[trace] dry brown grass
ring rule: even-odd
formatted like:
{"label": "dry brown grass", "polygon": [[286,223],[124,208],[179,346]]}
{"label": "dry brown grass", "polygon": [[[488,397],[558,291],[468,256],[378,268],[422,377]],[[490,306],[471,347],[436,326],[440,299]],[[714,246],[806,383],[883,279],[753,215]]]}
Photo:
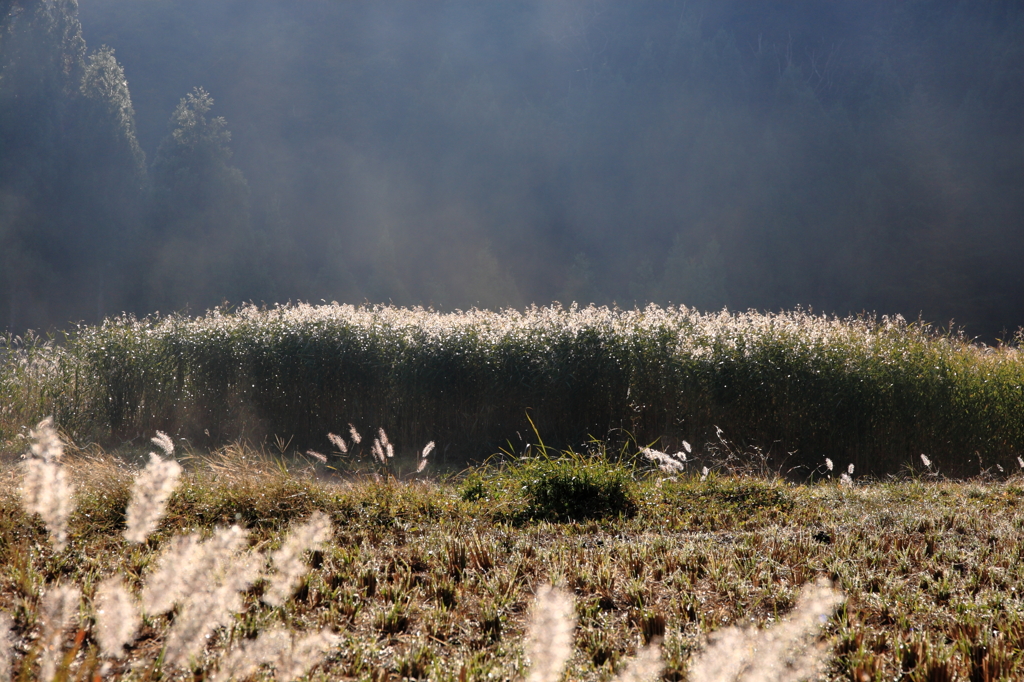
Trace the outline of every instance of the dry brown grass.
{"label": "dry brown grass", "polygon": [[[569,680],[644,679],[661,665],[663,679],[789,679],[822,663],[829,680],[1015,679],[1024,674],[1024,620],[1020,603],[1024,481],[958,483],[910,481],[864,485],[794,485],[756,478],[643,476],[634,486],[635,514],[553,524],[510,513],[522,501],[512,471],[490,471],[456,484],[366,479],[341,483],[290,470],[267,455],[240,446],[192,461],[169,502],[169,513],[145,544],[129,543],[122,534],[134,470],[98,452],[66,454],[64,464],[76,485],[65,550],[52,549],[45,526],[21,507],[20,475],[8,468],[0,478],[0,609],[11,616],[14,674],[33,680],[44,664],[74,677],[105,669],[108,679],[250,674],[257,659],[265,670],[295,670],[299,660],[312,661],[314,678],[482,680],[527,677],[539,656],[524,653],[535,595],[551,582],[571,595],[572,632],[566,665]],[[192,551],[237,524],[223,554],[189,558],[198,580],[169,613],[154,607],[133,636],[102,633],[103,615],[117,601],[99,586],[119,575],[133,600],[154,584],[176,535],[196,533],[180,551]],[[267,604],[273,573],[239,570],[249,561],[317,543],[293,541],[300,522],[320,512],[331,521],[335,538],[301,558],[306,568],[288,594]],[[835,596],[821,591],[815,608],[801,608],[801,586],[823,578],[833,582],[848,600],[834,616]],[[83,605],[76,624],[68,629],[63,597],[80,585]],[[732,671],[713,668],[712,662],[737,661],[754,646],[760,653]],[[124,658],[112,655],[124,643]]]}

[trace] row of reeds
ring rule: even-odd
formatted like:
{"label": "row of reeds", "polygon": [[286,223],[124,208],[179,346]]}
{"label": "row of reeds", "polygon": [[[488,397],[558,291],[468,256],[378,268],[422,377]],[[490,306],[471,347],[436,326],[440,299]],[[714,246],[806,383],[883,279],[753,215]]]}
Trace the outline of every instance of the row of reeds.
{"label": "row of reeds", "polygon": [[417,444],[436,439],[440,463],[452,465],[485,457],[503,448],[518,451],[533,438],[529,415],[549,445],[577,447],[591,436],[676,448],[684,438],[697,446],[714,439],[717,427],[742,448],[759,446],[777,470],[818,466],[824,456],[855,464],[859,473],[897,473],[925,453],[943,474],[961,476],[1013,465],[1024,448],[1024,363],[1015,344],[992,348],[900,318],[835,318],[798,310],[784,313],[702,313],[684,307],[632,309],[535,307],[522,311],[441,313],[395,306],[296,305],[268,308],[248,306],[232,312],[217,309],[202,316],[121,317],[74,330],[61,345],[7,353],[0,391],[26,391],[23,412],[55,413],[61,427],[76,438],[124,442],[159,429],[188,439],[198,447],[245,437],[283,436],[299,448],[326,448],[326,434],[352,422],[363,428],[386,427],[397,443]]}

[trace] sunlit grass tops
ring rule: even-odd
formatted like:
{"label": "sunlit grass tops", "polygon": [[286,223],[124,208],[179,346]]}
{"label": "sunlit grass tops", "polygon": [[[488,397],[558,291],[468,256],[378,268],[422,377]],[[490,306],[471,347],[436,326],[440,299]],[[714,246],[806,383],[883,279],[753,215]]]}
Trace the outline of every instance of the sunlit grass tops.
{"label": "sunlit grass tops", "polygon": [[781,313],[703,313],[687,308],[532,307],[525,310],[437,312],[420,308],[301,304],[265,308],[247,305],[235,311],[215,310],[196,318],[179,315],[112,318],[97,326],[79,328],[46,360],[59,369],[44,372],[46,391],[33,386],[23,370],[22,389],[39,395],[39,412],[51,407],[63,427],[80,436],[131,438],[160,429],[202,445],[247,436],[281,435],[301,447],[327,447],[326,435],[353,423],[364,429],[386,428],[396,443],[411,449],[435,439],[441,464],[484,458],[501,448],[517,450],[529,441],[528,411],[549,444],[579,446],[588,436],[622,438],[674,448],[684,438],[700,448],[718,426],[735,442],[764,449],[779,468],[817,464],[827,455],[864,473],[896,472],[926,453],[945,474],[960,475],[1012,464],[1024,444],[1024,369],[1016,346],[989,347],[900,318],[835,318],[799,310]]}

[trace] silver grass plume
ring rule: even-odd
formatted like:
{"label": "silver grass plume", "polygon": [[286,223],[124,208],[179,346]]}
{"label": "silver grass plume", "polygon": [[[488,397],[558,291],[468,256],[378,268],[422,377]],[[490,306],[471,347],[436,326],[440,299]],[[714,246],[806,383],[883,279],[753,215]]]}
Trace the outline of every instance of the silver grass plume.
{"label": "silver grass plume", "polygon": [[289,633],[290,646],[283,648],[277,658],[271,662],[275,669],[275,677],[278,682],[289,682],[300,677],[313,667],[321,662],[329,650],[340,642],[341,638],[328,630],[325,629],[317,633],[308,634],[304,636],[297,636],[293,633]]}
{"label": "silver grass plume", "polygon": [[843,598],[827,581],[805,585],[793,611],[774,626],[761,630],[732,627],[717,631],[709,636],[709,645],[696,659],[689,670],[689,679],[695,682],[787,682],[794,680],[815,679],[822,670],[827,653],[824,643],[818,641],[818,637],[825,623]]}
{"label": "silver grass plume", "polygon": [[[217,542],[204,552],[218,555],[203,562],[208,569],[198,575],[168,635],[165,647],[165,660],[168,665],[181,667],[187,664],[202,651],[211,632],[218,627],[228,624],[232,616],[243,608],[240,592],[251,586],[258,576],[262,557],[258,558],[250,553],[238,553],[238,546],[230,542]],[[221,533],[234,539],[239,536],[244,540],[244,533],[233,533],[237,526]]]}
{"label": "silver grass plume", "polygon": [[96,620],[95,635],[103,655],[109,658],[121,658],[124,654],[124,647],[133,640],[140,621],[138,609],[133,599],[119,577],[114,577],[104,581],[98,586],[96,594]]}
{"label": "silver grass plume", "polygon": [[[166,513],[166,503],[179,481],[183,469],[176,461],[163,459],[155,453],[150,453],[150,461],[134,482],[131,500],[126,511],[127,526],[124,537],[131,542],[142,543],[153,532]],[[158,433],[168,440],[166,434]]]}
{"label": "silver grass plume", "polygon": [[348,447],[346,443],[343,438],[337,435],[332,433],[328,433],[328,439],[335,447],[340,453],[344,454],[348,454]]}
{"label": "silver grass plume", "polygon": [[55,430],[52,417],[46,417],[30,434],[35,441],[24,464],[25,473],[22,489],[23,504],[27,512],[39,514],[48,530],[51,543],[57,551],[63,550],[67,543],[67,523],[73,508],[73,487],[68,483],[66,474],[59,461],[63,453],[63,446]]}
{"label": "silver grass plume", "polygon": [[11,633],[12,625],[12,618],[6,613],[0,613],[0,682],[9,682],[13,665],[13,641]]}
{"label": "silver grass plume", "polygon": [[288,632],[281,628],[275,628],[263,632],[254,640],[243,640],[231,647],[219,661],[217,672],[210,678],[210,682],[226,682],[230,680],[239,680],[248,678],[257,672],[262,665],[268,664],[275,659],[289,642]]}
{"label": "silver grass plume", "polygon": [[230,562],[243,548],[246,538],[246,532],[236,525],[226,529],[217,529],[212,537],[201,543],[198,533],[174,538],[157,562],[157,568],[147,581],[142,593],[143,612],[152,616],[159,615],[168,611],[187,597],[201,592],[209,582],[230,568]]}
{"label": "silver grass plume", "polygon": [[263,665],[271,665],[275,671],[275,679],[279,682],[286,682],[296,679],[321,662],[329,650],[339,642],[341,638],[325,629],[317,633],[302,635],[277,627],[261,633],[257,639],[245,642],[232,648],[221,660],[219,669],[210,682],[225,682],[232,679],[244,679],[250,677]]}
{"label": "silver grass plume", "polygon": [[679,473],[684,472],[687,460],[687,456],[685,451],[681,451],[671,454],[663,452],[650,448],[644,448],[640,451],[648,460],[656,464],[660,470],[666,473]]}
{"label": "silver grass plume", "polygon": [[350,432],[350,436],[354,444],[360,444],[362,440],[361,436],[355,427],[351,424],[349,424]]}
{"label": "silver grass plume", "polygon": [[526,682],[555,682],[561,678],[564,667],[572,654],[573,646],[573,631],[575,624],[573,598],[571,594],[549,585],[544,585],[537,591],[525,642],[525,652],[530,662],[530,670]]}
{"label": "silver grass plume", "polygon": [[331,539],[333,528],[329,517],[324,512],[315,512],[305,523],[295,526],[285,540],[280,549],[271,555],[273,565],[278,571],[269,578],[269,586],[263,598],[266,603],[275,606],[282,606],[293,593],[299,581],[308,568],[303,561],[303,556],[306,551],[318,549]]}
{"label": "silver grass plume", "polygon": [[158,430],[156,436],[151,439],[152,442],[163,451],[164,455],[168,457],[172,456],[174,451],[174,445],[172,439],[164,432]]}
{"label": "silver grass plume", "polygon": [[428,463],[428,458],[429,456],[435,448],[435,441],[430,441],[424,448],[421,454],[421,458],[417,468],[416,473],[420,473],[425,470]]}
{"label": "silver grass plume", "polygon": [[637,652],[636,656],[629,660],[625,668],[614,678],[616,682],[651,682],[660,679],[664,666],[661,655],[661,647],[659,643],[654,642]]}
{"label": "silver grass plume", "polygon": [[62,649],[61,644],[64,632],[76,623],[82,592],[76,587],[62,586],[49,589],[43,597],[40,612],[40,620],[42,628],[39,644],[41,650],[40,665],[40,680],[53,680]]}
{"label": "silver grass plume", "polygon": [[383,428],[379,428],[378,433],[378,438],[380,446],[388,459],[392,459],[394,456],[394,449],[388,438],[386,433]]}

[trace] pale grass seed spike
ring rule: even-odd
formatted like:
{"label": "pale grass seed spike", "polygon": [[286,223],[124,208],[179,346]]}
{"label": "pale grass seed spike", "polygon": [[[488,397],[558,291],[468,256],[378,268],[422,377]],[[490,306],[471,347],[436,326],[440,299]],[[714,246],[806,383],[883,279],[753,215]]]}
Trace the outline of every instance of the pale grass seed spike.
{"label": "pale grass seed spike", "polygon": [[[168,666],[185,667],[199,655],[205,647],[212,632],[217,628],[227,625],[243,606],[241,592],[249,588],[259,576],[263,558],[248,553],[230,549],[230,543],[216,543],[211,551],[218,554],[215,561],[209,562],[213,569],[202,576],[202,580],[188,596],[176,617],[166,640],[165,661]],[[235,535],[230,532],[237,527],[228,530],[227,536]]]}
{"label": "pale grass seed spike", "polygon": [[11,617],[6,613],[0,613],[0,682],[6,682],[10,679],[13,666],[13,641],[11,632],[13,623]]}
{"label": "pale grass seed spike", "polygon": [[132,641],[140,621],[138,609],[120,577],[114,577],[101,582],[97,589],[95,599],[96,624],[94,632],[103,655],[109,658],[121,658],[124,654],[124,646]]}
{"label": "pale grass seed spike", "polygon": [[41,650],[40,661],[40,680],[53,680],[57,671],[57,666],[62,657],[62,645],[64,632],[76,623],[81,599],[81,592],[77,587],[65,586],[55,586],[47,590],[43,597],[39,617],[42,630],[38,644]]}
{"label": "pale grass seed spike", "polygon": [[328,515],[322,512],[316,512],[304,523],[293,528],[279,550],[272,554],[272,562],[277,572],[268,577],[269,586],[262,599],[272,606],[281,606],[291,597],[308,568],[302,558],[307,551],[321,549],[333,536],[333,527]]}
{"label": "pale grass seed spike", "polygon": [[525,642],[525,651],[530,663],[530,669],[526,682],[555,682],[561,679],[562,673],[573,651],[573,630],[575,626],[574,609],[574,601],[571,594],[550,585],[544,585],[537,591]]}
{"label": "pale grass seed spike", "polygon": [[172,439],[165,433],[161,431],[156,431],[157,435],[150,440],[163,451],[164,455],[168,457],[172,456],[174,451],[174,445]]}
{"label": "pale grass seed spike", "polygon": [[659,643],[654,642],[637,652],[636,656],[629,661],[626,666],[615,678],[615,682],[653,682],[661,677],[664,666],[661,654],[661,647]]}
{"label": "pale grass seed spike", "polygon": [[835,608],[845,600],[826,580],[817,583],[805,585],[793,611],[773,626],[765,629],[729,627],[712,633],[708,638],[708,646],[691,663],[689,674],[690,682],[797,682],[818,678],[824,668],[828,653],[826,645],[818,637]]}
{"label": "pale grass seed spike", "polygon": [[328,439],[335,447],[340,453],[344,454],[348,454],[348,448],[346,443],[343,438],[337,435],[332,433],[328,433]]}
{"label": "pale grass seed spike", "polygon": [[131,542],[142,543],[156,528],[166,513],[167,502],[179,482],[182,471],[181,467],[175,460],[165,460],[155,453],[150,453],[150,461],[134,482],[131,500],[126,511],[126,525],[125,538]]}
{"label": "pale grass seed spike", "polygon": [[416,473],[422,473],[426,469],[428,462],[428,457],[436,447],[434,441],[430,441],[424,448],[421,454],[421,458],[417,468]]}
{"label": "pale grass seed spike", "polygon": [[42,519],[48,531],[51,543],[56,551],[62,551],[67,545],[67,526],[73,507],[73,488],[67,479],[66,473],[59,461],[63,453],[63,446],[55,430],[52,417],[47,417],[30,434],[34,440],[28,457],[24,463],[24,476],[22,488],[23,505],[27,512],[38,514]]}

